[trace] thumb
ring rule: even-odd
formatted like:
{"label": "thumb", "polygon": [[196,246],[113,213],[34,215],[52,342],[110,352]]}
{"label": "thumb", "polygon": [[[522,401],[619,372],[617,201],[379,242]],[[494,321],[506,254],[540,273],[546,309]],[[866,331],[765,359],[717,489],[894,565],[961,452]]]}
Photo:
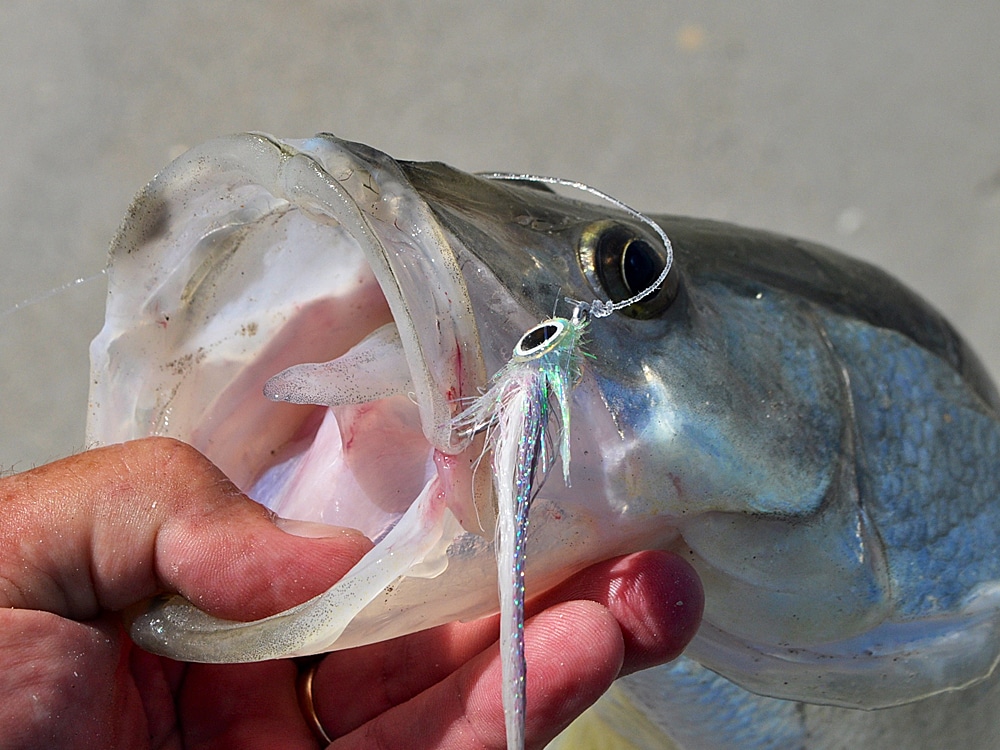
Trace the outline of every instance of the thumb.
{"label": "thumb", "polygon": [[241,493],[217,468],[192,447],[168,438],[150,438],[85,452],[0,481],[0,606],[44,610],[77,620],[92,619],[103,611],[123,609],[160,592],[179,593],[210,614],[227,619],[252,620],[282,611],[325,590],[348,571],[372,545],[359,531],[330,527],[331,537],[308,539],[279,530],[270,512]]}

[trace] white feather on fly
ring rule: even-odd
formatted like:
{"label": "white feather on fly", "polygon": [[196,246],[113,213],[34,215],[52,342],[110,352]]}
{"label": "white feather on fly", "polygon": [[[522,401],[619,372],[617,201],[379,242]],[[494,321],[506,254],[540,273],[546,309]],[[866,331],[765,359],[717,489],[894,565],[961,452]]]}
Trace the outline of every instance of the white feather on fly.
{"label": "white feather on fly", "polygon": [[[556,458],[551,446],[558,445],[565,483],[570,485],[570,392],[580,377],[580,367],[584,354],[581,343],[589,318],[603,318],[654,293],[663,283],[672,265],[672,245],[660,227],[643,215],[602,192],[584,184],[558,178],[502,173],[483,174],[489,179],[552,184],[583,190],[599,197],[653,228],[662,240],[666,254],[664,267],[655,282],[628,299],[608,302],[595,299],[588,303],[569,299],[574,308],[570,318],[551,317],[528,330],[517,343],[510,361],[495,375],[487,391],[453,419],[453,428],[465,432],[487,431],[486,449],[492,451],[492,472],[498,507],[496,550],[501,618],[500,640],[503,692],[508,750],[523,750],[525,739],[527,665],[524,649],[525,562],[530,503]],[[550,427],[551,411],[557,412],[557,426]]]}

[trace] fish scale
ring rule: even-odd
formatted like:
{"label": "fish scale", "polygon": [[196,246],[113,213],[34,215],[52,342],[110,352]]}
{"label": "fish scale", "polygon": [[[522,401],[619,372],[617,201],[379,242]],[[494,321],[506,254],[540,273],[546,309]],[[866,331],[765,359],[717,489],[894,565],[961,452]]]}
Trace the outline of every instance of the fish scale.
{"label": "fish scale", "polygon": [[[890,559],[900,609],[907,617],[950,610],[971,594],[977,584],[991,585],[1000,578],[1000,555],[981,555],[982,549],[1000,549],[1000,476],[996,471],[1000,449],[1000,435],[985,406],[967,393],[950,369],[900,335],[864,328],[830,315],[823,321],[841,357],[851,363],[851,384],[857,428],[865,449],[861,451],[863,502],[893,554]],[[954,481],[970,472],[979,479],[971,484]],[[938,502],[928,512],[926,497],[935,497]],[[913,568],[922,572],[918,579],[907,573]],[[916,469],[900,473],[899,466]]]}

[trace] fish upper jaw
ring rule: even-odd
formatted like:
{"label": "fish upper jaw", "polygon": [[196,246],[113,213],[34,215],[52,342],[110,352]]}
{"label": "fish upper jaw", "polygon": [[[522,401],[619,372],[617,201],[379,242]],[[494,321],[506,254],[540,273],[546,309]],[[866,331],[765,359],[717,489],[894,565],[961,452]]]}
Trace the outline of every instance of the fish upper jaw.
{"label": "fish upper jaw", "polygon": [[[112,247],[108,281],[113,291],[104,329],[91,347],[95,378],[88,431],[92,442],[108,442],[156,434],[190,435],[199,430],[209,443],[218,442],[211,434],[233,415],[224,392],[263,382],[289,365],[335,359],[382,325],[393,322],[409,373],[409,385],[427,441],[446,454],[460,453],[471,440],[452,431],[450,421],[462,398],[477,395],[487,380],[471,302],[453,250],[421,197],[409,186],[393,159],[365,146],[323,135],[300,141],[279,141],[262,134],[242,134],[205,143],[171,164],[138,195]],[[144,382],[122,394],[115,389],[125,380]],[[195,368],[215,360],[210,377]]]}
{"label": "fish upper jaw", "polygon": [[295,172],[293,184],[348,229],[361,248],[388,304],[409,369],[413,397],[419,407],[424,434],[434,448],[447,454],[457,454],[469,445],[471,438],[453,431],[450,420],[461,398],[476,396],[487,380],[471,302],[451,239],[445,237],[424,200],[411,188],[393,159],[368,147],[323,135],[307,140],[282,144],[283,148],[297,148],[310,162],[287,167]]}
{"label": "fish upper jaw", "polygon": [[[417,405],[421,430],[430,448],[423,472],[427,482],[437,481],[446,503],[466,530],[484,534],[492,517],[488,474],[473,471],[483,447],[467,452],[475,437],[454,429],[452,417],[464,401],[479,394],[486,384],[485,366],[472,303],[458,259],[463,249],[457,238],[445,235],[425,201],[409,184],[393,159],[368,147],[324,135],[282,146],[299,149],[320,168],[322,183],[309,192],[346,228],[359,246],[391,312],[393,323],[376,330],[322,371],[303,382],[300,365],[272,377],[265,386],[264,394],[273,399],[335,407],[371,402],[379,417],[367,421],[368,428],[357,432],[364,439],[382,433],[391,444],[405,438],[405,428],[390,435],[382,423],[383,401],[392,391]],[[289,393],[288,381],[298,384],[295,393]],[[309,183],[296,175],[296,187]],[[319,170],[305,168],[310,178]],[[342,361],[344,368],[331,368]]]}

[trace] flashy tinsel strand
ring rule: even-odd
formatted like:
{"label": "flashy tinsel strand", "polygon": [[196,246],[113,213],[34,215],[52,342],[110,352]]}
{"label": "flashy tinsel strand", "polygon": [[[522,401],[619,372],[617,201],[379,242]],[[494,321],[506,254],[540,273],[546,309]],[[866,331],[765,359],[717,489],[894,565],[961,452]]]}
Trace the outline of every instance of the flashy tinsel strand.
{"label": "flashy tinsel strand", "polygon": [[[495,451],[498,497],[497,558],[501,616],[500,639],[504,704],[508,749],[523,748],[526,716],[526,678],[527,670],[524,647],[525,566],[529,511],[539,459],[543,450],[544,433],[548,415],[548,401],[539,391],[544,389],[544,376],[536,376],[517,384],[508,396],[504,417],[510,419],[512,424],[500,426]],[[512,471],[513,476],[501,476],[500,471]]]}
{"label": "flashy tinsel strand", "polygon": [[[672,266],[673,252],[669,238],[656,223],[612,197],[585,184],[557,178],[519,174],[497,173],[482,175],[490,179],[553,184],[580,189],[602,198],[650,227],[662,240],[665,253],[664,267],[654,282],[629,298],[616,301],[569,301],[575,306],[571,318],[551,318],[529,329],[517,343],[510,361],[496,374],[488,391],[453,420],[453,429],[466,433],[488,430],[487,444],[492,450],[492,471],[498,507],[496,550],[501,618],[501,649],[503,692],[508,750],[523,750],[525,736],[527,666],[524,645],[525,570],[530,506],[555,457],[547,446],[558,443],[565,483],[569,485],[570,445],[570,392],[580,377],[581,344],[588,317],[603,318],[647,298],[664,283]],[[552,410],[557,414],[556,426],[550,425]]]}
{"label": "flashy tinsel strand", "polygon": [[[580,342],[587,322],[580,317],[549,319],[526,332],[515,348],[511,361],[498,373],[487,393],[456,418],[456,428],[468,431],[488,430],[488,441],[492,448],[492,470],[498,506],[496,554],[501,615],[501,653],[508,750],[518,750],[524,746],[527,667],[524,654],[525,567],[530,503],[555,458],[548,445],[558,443],[565,481],[569,483],[569,395],[579,373]],[[554,409],[558,417],[553,426],[550,416]]]}

